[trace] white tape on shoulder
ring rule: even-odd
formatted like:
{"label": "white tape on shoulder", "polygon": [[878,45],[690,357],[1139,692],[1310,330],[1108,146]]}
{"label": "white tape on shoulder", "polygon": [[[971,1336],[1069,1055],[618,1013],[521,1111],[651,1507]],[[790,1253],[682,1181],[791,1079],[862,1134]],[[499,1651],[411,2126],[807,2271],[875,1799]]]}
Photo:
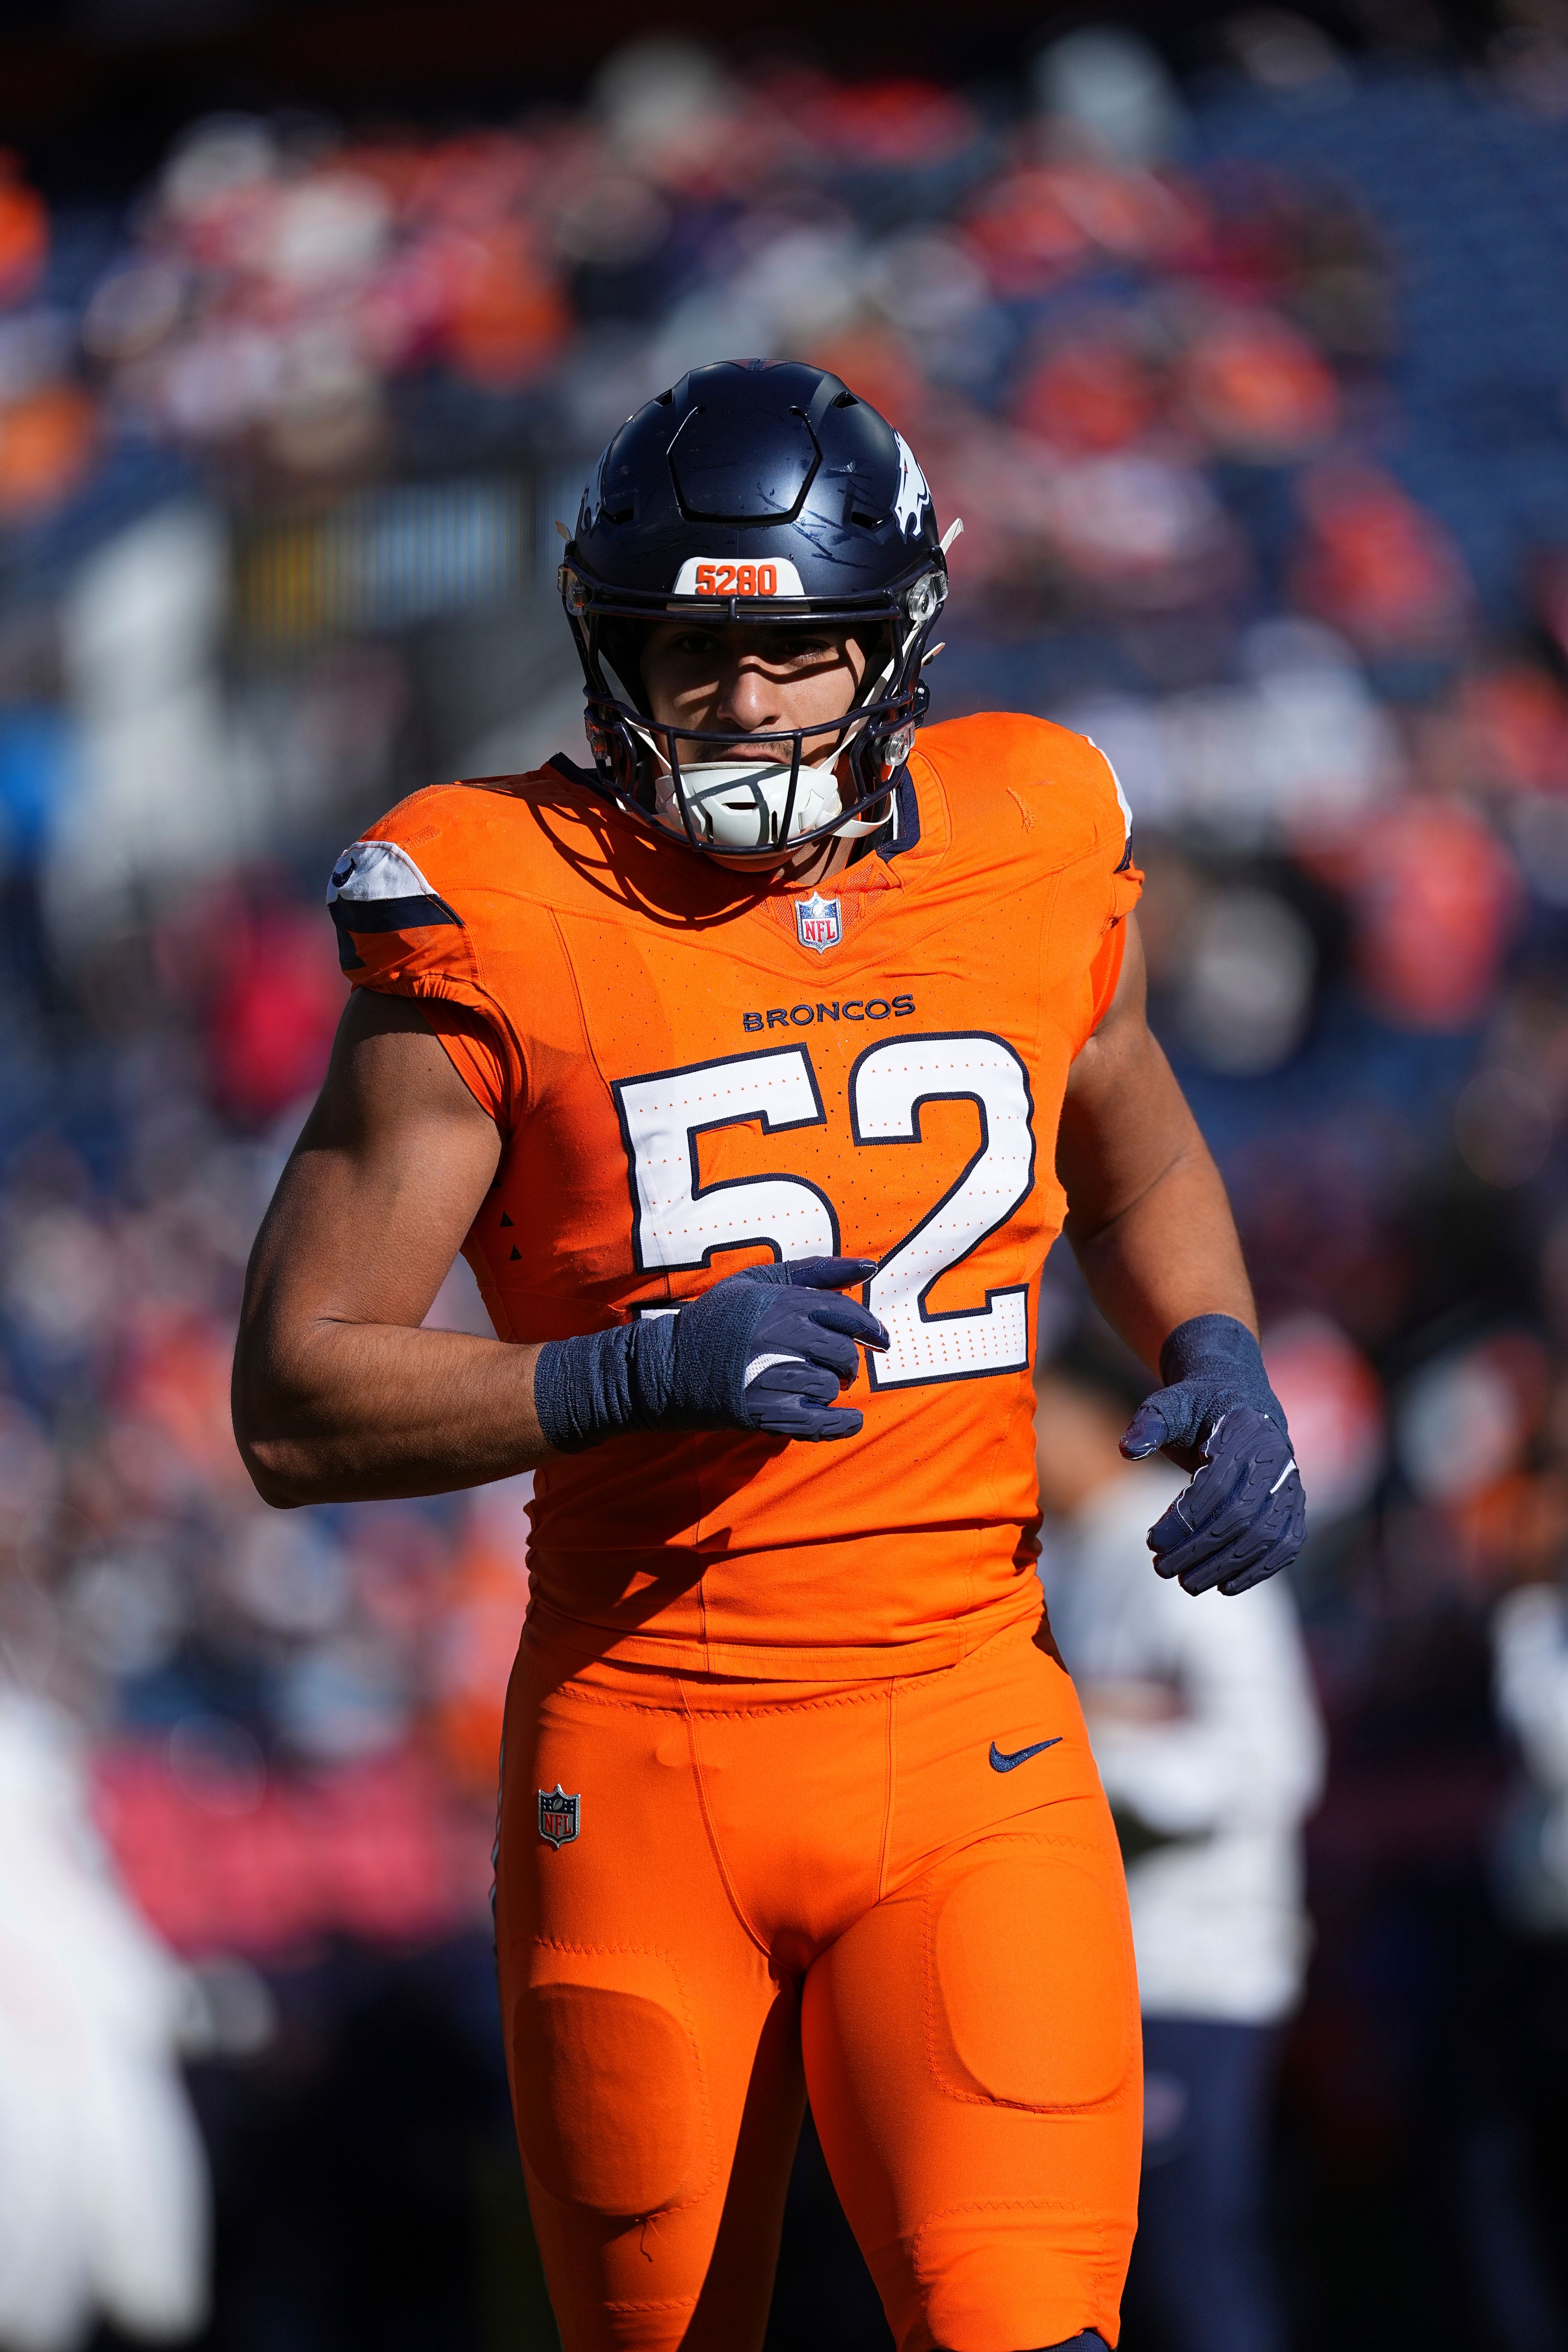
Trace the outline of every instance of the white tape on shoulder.
{"label": "white tape on shoulder", "polygon": [[330,878],[327,895],[329,904],[338,899],[369,902],[435,896],[430,884],[405,850],[392,843],[363,839],[353,845],[339,860]]}

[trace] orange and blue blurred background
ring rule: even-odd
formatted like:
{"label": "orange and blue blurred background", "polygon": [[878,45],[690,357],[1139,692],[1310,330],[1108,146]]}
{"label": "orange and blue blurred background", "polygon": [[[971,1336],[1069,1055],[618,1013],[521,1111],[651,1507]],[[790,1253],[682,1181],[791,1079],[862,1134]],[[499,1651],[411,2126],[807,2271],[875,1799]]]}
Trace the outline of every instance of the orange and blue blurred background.
{"label": "orange and blue blurred background", "polygon": [[[75,0],[0,17],[0,1696],[21,1787],[42,1756],[176,1969],[182,2057],[211,2187],[206,2305],[179,2323],[214,2352],[543,2352],[554,2343],[510,2139],[486,1907],[499,1709],[526,1591],[526,1481],[467,1497],[273,1515],[251,1493],[227,1428],[227,1361],[247,1248],[324,1063],[344,992],[321,898],[336,852],[409,789],[583,752],[579,688],[552,576],[589,461],[625,415],[697,362],[761,353],[831,366],[906,434],[959,541],[934,714],[1013,707],[1089,730],[1116,761],[1135,813],[1155,1020],[1230,1183],[1314,1515],[1296,1587],[1331,1745],[1328,1795],[1307,1832],[1315,1956],[1276,2103],[1274,2232],[1298,2351],[1555,2352],[1568,2334],[1568,1718],[1531,1743],[1498,1699],[1502,1660],[1551,1652],[1568,1547],[1568,9],[1558,0],[1042,16],[1038,8],[643,12]],[[872,2350],[889,2340],[823,2176],[796,2176],[770,2346]],[[1,2343],[119,2345],[86,2267],[67,2301]],[[1082,1297],[1053,1259],[1040,1315],[1047,1349],[1079,1329]],[[0,2158],[26,2161],[26,2100],[0,2093]],[[487,1328],[460,1265],[435,1318]]]}

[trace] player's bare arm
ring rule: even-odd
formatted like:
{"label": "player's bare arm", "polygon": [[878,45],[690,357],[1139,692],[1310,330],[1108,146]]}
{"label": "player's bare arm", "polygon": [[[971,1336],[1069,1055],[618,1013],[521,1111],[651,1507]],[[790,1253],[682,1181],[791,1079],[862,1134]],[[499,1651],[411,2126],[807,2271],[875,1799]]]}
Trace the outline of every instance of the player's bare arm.
{"label": "player's bare arm", "polygon": [[1111,1004],[1072,1065],[1058,1138],[1057,1168],[1069,1203],[1065,1230],[1098,1307],[1142,1361],[1157,1367],[1163,1343],[1176,1327],[1199,1314],[1226,1313],[1257,1330],[1252,1294],[1224,1184],[1189,1107],[1146,1018],[1146,968],[1135,916],[1128,916],[1122,969]]}
{"label": "player's bare arm", "polygon": [[234,1421],[242,1453],[260,1494],[276,1506],[444,1491],[534,1467],[545,1452],[532,1402],[535,1348],[420,1327],[495,1175],[500,1139],[416,1005],[399,998],[356,991],[342,1017],[326,1082],[284,1172],[255,1247],[247,1280],[234,1373]]}

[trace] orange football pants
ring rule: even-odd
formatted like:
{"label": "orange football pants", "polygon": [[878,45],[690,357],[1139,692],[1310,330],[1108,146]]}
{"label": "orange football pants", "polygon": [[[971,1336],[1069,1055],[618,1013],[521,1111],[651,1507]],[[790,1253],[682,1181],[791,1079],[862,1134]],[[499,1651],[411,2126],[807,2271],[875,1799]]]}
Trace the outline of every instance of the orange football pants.
{"label": "orange football pants", "polygon": [[[789,2169],[807,2091],[831,2173],[902,2352],[1029,2352],[1095,2329],[1112,2347],[1136,2215],[1141,2142],[1141,2074],[1135,1979],[1121,1860],[1072,1687],[1041,1625],[996,1634],[953,1667],[842,1685],[766,1683],[574,1660],[527,1631],[509,1692],[497,1883],[499,1969],[514,2109],[535,2228],[565,2352],[754,2352],[763,2336]],[[557,1787],[578,1800],[574,1835],[556,1845],[541,1835],[541,1811]],[[1005,1770],[989,1759],[1047,1743]]]}

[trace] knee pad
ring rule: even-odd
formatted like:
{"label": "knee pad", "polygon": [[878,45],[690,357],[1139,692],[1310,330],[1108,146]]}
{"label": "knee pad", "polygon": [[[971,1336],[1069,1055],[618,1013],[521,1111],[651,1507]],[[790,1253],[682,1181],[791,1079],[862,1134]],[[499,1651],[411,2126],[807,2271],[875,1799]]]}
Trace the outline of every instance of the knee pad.
{"label": "knee pad", "polygon": [[526,2162],[546,2192],[560,2201],[609,2218],[647,2218],[692,2203],[710,2187],[717,2161],[704,2072],[681,1981],[673,1962],[655,1949],[597,1950],[553,1945],[540,1938],[531,1951],[527,1982],[516,1998],[509,2027],[518,2135]]}

